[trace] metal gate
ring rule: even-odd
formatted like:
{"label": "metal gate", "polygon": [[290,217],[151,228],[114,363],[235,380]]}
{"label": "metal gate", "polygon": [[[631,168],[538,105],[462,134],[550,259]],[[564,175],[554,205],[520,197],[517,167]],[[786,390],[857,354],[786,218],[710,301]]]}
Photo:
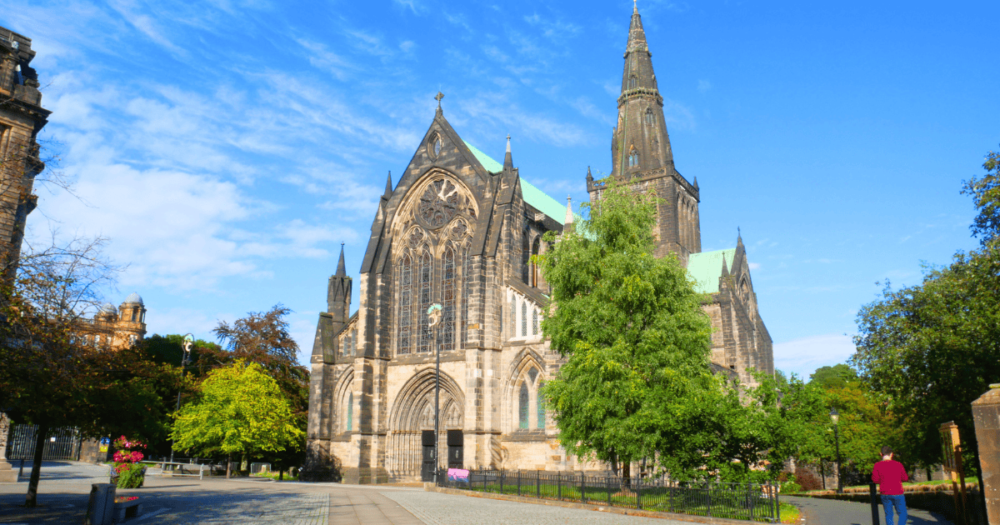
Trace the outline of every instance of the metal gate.
{"label": "metal gate", "polygon": [[436,467],[435,454],[435,433],[431,430],[424,430],[422,433],[422,458],[421,481],[433,481]]}
{"label": "metal gate", "polygon": [[[52,429],[44,442],[43,455],[43,460],[79,460],[82,441],[76,428],[64,428],[62,429]],[[34,455],[38,425],[21,424],[12,426],[11,435],[8,444],[7,458],[11,460],[17,460],[21,459],[32,460]]]}

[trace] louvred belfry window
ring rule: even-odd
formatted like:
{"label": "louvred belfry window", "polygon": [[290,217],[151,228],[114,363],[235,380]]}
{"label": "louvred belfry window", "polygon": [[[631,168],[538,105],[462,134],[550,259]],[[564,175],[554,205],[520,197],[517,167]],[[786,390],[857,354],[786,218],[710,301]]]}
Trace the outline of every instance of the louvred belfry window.
{"label": "louvred belfry window", "polygon": [[455,258],[454,251],[449,247],[445,253],[443,261],[442,300],[442,305],[443,309],[442,316],[442,350],[450,350],[455,348]]}
{"label": "louvred belfry window", "polygon": [[409,255],[405,255],[401,267],[400,309],[399,322],[399,346],[397,352],[399,354],[409,354],[412,350],[412,332],[411,328],[412,318],[412,264]]}
{"label": "louvred belfry window", "polygon": [[432,335],[429,325],[429,320],[427,312],[431,304],[431,284],[432,264],[430,254],[425,252],[421,258],[420,269],[419,273],[420,277],[420,292],[419,329],[420,337],[418,345],[418,352],[422,353],[431,351]]}

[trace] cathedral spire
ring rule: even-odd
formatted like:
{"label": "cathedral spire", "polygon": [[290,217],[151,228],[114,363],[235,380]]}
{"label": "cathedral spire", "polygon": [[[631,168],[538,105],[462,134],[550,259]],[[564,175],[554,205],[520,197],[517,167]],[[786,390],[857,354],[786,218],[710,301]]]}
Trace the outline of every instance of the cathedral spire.
{"label": "cathedral spire", "polygon": [[344,254],[344,243],[341,243],[341,248],[337,270],[335,276],[340,277],[346,277],[346,268]]}
{"label": "cathedral spire", "polygon": [[673,172],[673,158],[663,114],[663,99],[658,90],[658,85],[639,12],[634,5],[625,52],[621,92],[618,102],[619,114],[617,124],[613,132],[612,157],[612,175],[645,176],[641,173],[666,167]]}
{"label": "cathedral spire", "polygon": [[507,140],[506,145],[506,149],[504,163],[504,169],[513,168],[512,159],[510,139],[509,133],[506,138]]}
{"label": "cathedral spire", "polygon": [[393,192],[391,176],[391,171],[389,171],[387,178],[386,187],[383,196],[386,200],[391,196]]}

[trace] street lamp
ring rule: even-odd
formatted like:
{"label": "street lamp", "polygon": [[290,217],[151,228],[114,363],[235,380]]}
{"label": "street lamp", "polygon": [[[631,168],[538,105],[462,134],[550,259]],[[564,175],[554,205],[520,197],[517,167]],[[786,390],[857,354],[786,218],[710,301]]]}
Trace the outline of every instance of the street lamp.
{"label": "street lamp", "polygon": [[428,308],[427,313],[429,320],[429,328],[431,328],[434,336],[434,343],[436,355],[436,368],[435,401],[434,412],[435,416],[434,441],[434,468],[433,483],[438,483],[438,471],[440,467],[439,456],[439,405],[440,383],[440,346],[437,340],[437,328],[440,322],[442,313],[442,306],[438,303],[434,303]]}
{"label": "street lamp", "polygon": [[[185,367],[189,362],[191,347],[194,341],[193,334],[189,333],[184,335],[183,344],[183,352],[181,365],[182,371],[182,378],[185,372]],[[181,398],[181,390],[179,389],[177,398],[176,411],[179,411]],[[171,449],[170,462],[173,463],[174,459],[174,448],[172,443]]]}
{"label": "street lamp", "polygon": [[841,459],[839,447],[839,434],[838,430],[839,414],[834,407],[832,408],[829,415],[834,425],[835,440],[837,464],[837,494],[843,494],[843,488],[841,466]]}

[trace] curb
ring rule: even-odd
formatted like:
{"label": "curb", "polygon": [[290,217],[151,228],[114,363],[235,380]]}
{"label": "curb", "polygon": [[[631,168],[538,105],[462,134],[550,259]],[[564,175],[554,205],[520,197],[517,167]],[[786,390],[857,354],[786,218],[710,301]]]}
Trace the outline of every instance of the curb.
{"label": "curb", "polygon": [[429,483],[424,486],[425,491],[447,494],[524,503],[562,507],[611,513],[622,515],[655,518],[714,525],[746,525],[756,523],[751,521],[661,512],[639,510],[562,501],[501,494],[488,493],[440,487],[436,487]]}

